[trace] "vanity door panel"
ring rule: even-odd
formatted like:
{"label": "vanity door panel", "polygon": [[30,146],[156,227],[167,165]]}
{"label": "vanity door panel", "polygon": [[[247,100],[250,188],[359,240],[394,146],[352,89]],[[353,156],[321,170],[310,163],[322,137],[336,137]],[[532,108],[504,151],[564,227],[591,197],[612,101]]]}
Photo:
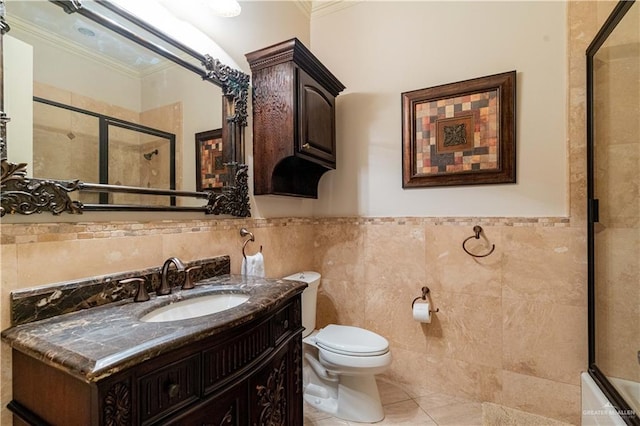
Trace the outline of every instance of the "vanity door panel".
{"label": "vanity door panel", "polygon": [[167,424],[178,426],[198,426],[202,425],[241,426],[248,424],[247,416],[248,412],[247,395],[247,386],[245,381],[214,395],[201,404],[189,410],[174,420]]}
{"label": "vanity door panel", "polygon": [[289,403],[288,387],[288,379],[290,367],[287,355],[289,347],[285,345],[273,356],[269,362],[249,379],[250,425],[262,425],[285,426],[289,425],[287,412]]}

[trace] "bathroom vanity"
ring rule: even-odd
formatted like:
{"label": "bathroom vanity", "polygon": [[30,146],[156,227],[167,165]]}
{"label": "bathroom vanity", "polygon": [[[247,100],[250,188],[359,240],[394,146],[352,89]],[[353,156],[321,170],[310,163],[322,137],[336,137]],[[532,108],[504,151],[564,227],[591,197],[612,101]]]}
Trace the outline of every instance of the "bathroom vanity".
{"label": "bathroom vanity", "polygon": [[[4,331],[2,337],[13,347],[13,399],[9,404],[15,424],[124,425],[178,424],[183,425],[291,425],[303,423],[302,402],[301,293],[306,285],[299,282],[224,275],[202,281],[192,290],[179,291],[141,303],[124,301],[16,326]],[[232,293],[249,295],[247,302],[217,313],[177,321],[145,322],[140,319],[162,305],[216,293]]]}

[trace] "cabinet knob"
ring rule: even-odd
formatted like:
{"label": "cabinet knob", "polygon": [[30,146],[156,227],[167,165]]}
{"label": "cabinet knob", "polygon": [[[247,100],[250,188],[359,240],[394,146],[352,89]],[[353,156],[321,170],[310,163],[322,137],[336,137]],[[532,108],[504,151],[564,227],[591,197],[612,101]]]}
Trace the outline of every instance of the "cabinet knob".
{"label": "cabinet knob", "polygon": [[308,143],[306,143],[302,145],[302,148],[305,149],[310,149],[310,144]]}
{"label": "cabinet knob", "polygon": [[179,385],[174,383],[170,383],[167,387],[167,392],[170,398],[174,398],[179,395],[180,387]]}
{"label": "cabinet knob", "polygon": [[288,320],[284,320],[282,324],[283,324],[283,328],[288,329],[289,325],[289,321]]}

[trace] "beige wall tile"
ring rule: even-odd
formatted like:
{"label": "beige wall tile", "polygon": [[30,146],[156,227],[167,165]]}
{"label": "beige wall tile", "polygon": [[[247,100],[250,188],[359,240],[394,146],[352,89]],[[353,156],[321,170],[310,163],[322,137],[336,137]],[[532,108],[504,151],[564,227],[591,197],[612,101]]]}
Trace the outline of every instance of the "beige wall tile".
{"label": "beige wall tile", "polygon": [[385,375],[403,386],[412,397],[425,396],[433,392],[438,392],[477,401],[487,401],[500,402],[502,390],[501,380],[501,370],[493,368],[451,359],[433,359],[421,353],[391,347],[394,361]]}
{"label": "beige wall tile", "polygon": [[360,225],[338,223],[336,224],[325,224],[315,227],[313,249],[315,260],[315,267],[323,269],[323,278],[338,280],[350,280],[356,282],[364,281],[364,261],[365,227]]}
{"label": "beige wall tile", "polygon": [[401,348],[424,349],[424,338],[420,324],[412,320],[411,302],[415,297],[421,295],[421,287],[425,285],[425,243],[423,226],[390,224],[378,224],[365,227],[364,252],[364,280],[360,283],[361,295],[360,299],[364,302],[365,312],[365,327],[381,334]]}
{"label": "beige wall tile", "polygon": [[314,229],[312,225],[302,224],[277,227],[258,228],[254,230],[256,241],[251,248],[247,246],[250,253],[255,253],[262,244],[265,258],[265,265],[267,277],[280,278],[303,270],[315,270],[313,250],[314,238]]}
{"label": "beige wall tile", "polygon": [[[207,258],[220,255],[230,255],[232,272],[240,273],[241,259],[242,259],[241,250],[244,239],[240,237],[238,229],[212,229],[206,231],[169,234],[162,234],[162,250],[160,259],[160,263],[165,259],[174,256],[176,256],[185,261]],[[247,252],[253,249],[253,247],[248,247]],[[249,253],[253,254],[253,250]]]}
{"label": "beige wall tile", "polygon": [[502,377],[503,381],[502,404],[513,408],[575,424],[580,424],[581,410],[581,394],[579,385],[571,385],[511,372],[504,370]]}
{"label": "beige wall tile", "polygon": [[502,353],[503,337],[501,327],[502,320],[501,299],[497,297],[475,296],[457,293],[441,292],[432,295],[434,307],[441,311],[432,315],[432,324],[424,324],[427,353],[430,357],[452,359],[495,368],[502,368]]}
{"label": "beige wall tile", "polygon": [[[17,286],[17,252],[15,244],[4,244],[0,246],[0,265],[3,267],[0,275],[0,294],[2,302],[0,306],[0,329],[4,330],[10,326],[10,311],[8,301],[10,296],[10,292]],[[4,408],[11,399],[12,393],[11,349],[6,343],[0,343],[0,405]],[[0,424],[11,424],[11,416],[7,409],[2,409],[0,413]]]}
{"label": "beige wall tile", "polygon": [[586,240],[585,230],[570,228],[514,228],[504,230],[505,258],[503,276],[503,297],[514,298],[523,298],[540,302],[547,302],[577,306],[586,306],[587,273]]}
{"label": "beige wall tile", "polygon": [[383,284],[396,285],[406,285],[413,289],[414,293],[420,290],[424,282],[426,273],[425,257],[425,231],[423,226],[411,225],[402,225],[392,223],[388,224],[377,224],[366,226],[365,231],[364,249],[365,277],[368,286]]}
{"label": "beige wall tile", "polygon": [[2,304],[0,304],[0,321],[1,329],[7,328],[10,324],[10,318],[11,314],[9,304],[5,302],[8,301],[10,296],[10,292],[14,290],[18,285],[17,272],[17,246],[14,244],[2,244],[0,247],[0,264],[2,268],[0,276],[0,297],[2,297]]}
{"label": "beige wall tile", "polygon": [[426,232],[427,276],[426,280],[432,291],[443,290],[449,292],[498,297],[502,296],[501,277],[501,272],[504,260],[504,245],[501,237],[502,231],[501,227],[483,227],[483,232],[479,241],[474,238],[466,242],[465,247],[474,254],[486,254],[491,249],[491,245],[495,245],[495,250],[491,255],[481,258],[475,258],[465,253],[462,247],[462,241],[475,234],[471,226],[427,226]]}
{"label": "beige wall tile", "polygon": [[519,373],[576,385],[580,385],[580,373],[587,367],[587,335],[585,326],[587,321],[587,308],[504,298],[502,302],[504,319],[503,343],[504,351],[503,355],[504,369]]}
{"label": "beige wall tile", "polygon": [[[162,240],[159,235],[142,237],[60,241],[25,244],[19,245],[17,249],[17,278],[20,288],[47,284],[79,278],[95,276],[156,266],[162,262]],[[1,265],[4,271],[5,265]]]}
{"label": "beige wall tile", "polygon": [[365,308],[363,286],[347,280],[322,279],[318,292],[316,328],[321,328],[329,324],[341,324],[361,327],[365,327]]}

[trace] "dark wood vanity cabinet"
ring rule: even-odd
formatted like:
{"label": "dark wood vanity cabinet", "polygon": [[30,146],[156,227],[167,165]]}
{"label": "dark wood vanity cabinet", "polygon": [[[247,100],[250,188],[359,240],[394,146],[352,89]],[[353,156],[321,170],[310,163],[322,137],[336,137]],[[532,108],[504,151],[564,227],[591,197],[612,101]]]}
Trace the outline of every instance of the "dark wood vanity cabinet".
{"label": "dark wood vanity cabinet", "polygon": [[303,424],[302,401],[302,357],[300,296],[297,295],[282,306],[261,317],[241,326],[189,344],[93,383],[88,383],[18,351],[13,351],[13,366],[14,399],[8,406],[14,413],[14,424],[49,424],[69,426],[104,425],[299,425]]}
{"label": "dark wood vanity cabinet", "polygon": [[272,194],[317,198],[317,185],[321,176],[327,171],[336,168],[335,97],[346,87],[296,38],[245,55],[252,70],[253,98],[254,183],[255,195]]}

